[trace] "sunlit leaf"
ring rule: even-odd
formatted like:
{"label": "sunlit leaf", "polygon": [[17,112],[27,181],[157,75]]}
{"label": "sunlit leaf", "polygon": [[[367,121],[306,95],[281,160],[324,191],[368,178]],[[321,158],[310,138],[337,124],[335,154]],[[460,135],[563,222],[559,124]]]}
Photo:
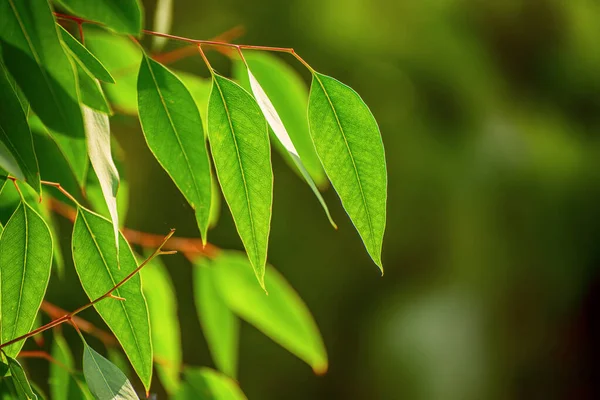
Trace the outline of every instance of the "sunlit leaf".
{"label": "sunlit leaf", "polygon": [[270,227],[273,187],[273,178],[267,124],[258,106],[252,96],[231,80],[215,74],[208,109],[208,136],[219,182],[226,201],[229,206],[239,234],[245,247],[259,283],[264,289],[264,277]]}
{"label": "sunlit leaf", "polygon": [[12,162],[7,165],[3,162],[4,157],[0,157],[0,165],[18,179],[24,179],[36,192],[41,193],[40,175],[31,132],[17,94],[10,83],[8,72],[5,68],[4,64],[0,61],[0,111],[0,140],[9,152],[18,166],[16,170],[10,170]]}
{"label": "sunlit leaf", "polygon": [[119,248],[119,220],[117,208],[117,191],[119,187],[119,174],[112,158],[109,119],[107,115],[93,110],[84,106],[83,108],[88,152],[91,163],[99,182],[112,221],[117,252]]}
{"label": "sunlit leaf", "polygon": [[115,83],[114,79],[110,73],[102,63],[83,45],[66,30],[62,26],[58,25],[59,30],[61,34],[61,37],[72,53],[76,56],[76,60],[82,63],[85,68],[98,80],[109,83]]}
{"label": "sunlit leaf", "polygon": [[208,259],[202,258],[196,264],[194,270],[194,295],[196,307],[204,335],[215,364],[219,370],[231,377],[235,378],[237,370],[239,329],[239,320],[230,310],[216,287],[215,276],[216,272]]}
{"label": "sunlit leaf", "polygon": [[[251,68],[247,68],[247,77],[250,89],[256,99],[259,106],[271,128],[275,135],[277,141],[282,145],[296,167],[315,195],[323,208],[332,226],[337,229],[337,226],[331,216],[328,208],[313,179],[307,170],[299,153],[291,139],[275,107],[267,94],[253,74]],[[306,123],[306,132],[298,136],[297,142],[302,143],[305,148],[305,157],[312,161],[312,156],[316,157],[308,132],[308,127]],[[263,73],[263,75],[273,88],[278,88],[280,92],[287,90],[287,86],[281,86],[286,82],[269,82],[268,78],[272,79],[278,75],[276,71],[263,70],[256,68]],[[319,163],[318,167],[320,173],[324,174]],[[308,145],[305,142],[305,134],[309,141]],[[294,106],[299,106],[299,104],[294,104]],[[272,91],[276,94],[278,92]],[[318,171],[316,167],[314,169]]]}
{"label": "sunlit leaf", "polygon": [[[79,208],[73,229],[72,248],[75,267],[83,287],[90,300],[94,300],[104,295],[137,268],[137,264],[129,245],[122,235],[120,235],[119,254],[120,265],[117,264],[117,257],[114,239],[113,224],[108,220],[83,208]],[[135,275],[123,285],[113,291],[113,295],[127,300],[108,298],[93,305],[119,341],[145,387],[149,388],[152,375],[152,351],[148,311],[141,289],[141,281],[139,275]]]}
{"label": "sunlit leaf", "polygon": [[[45,293],[49,280],[51,268],[53,243],[49,230],[42,218],[31,206],[22,202],[18,207],[6,225],[0,239],[0,263],[2,267],[0,271],[0,312],[3,317],[0,325],[0,342],[5,343],[22,335],[28,333],[31,329]],[[25,341],[20,341],[4,348],[4,352],[9,356],[13,357],[18,354]]]}
{"label": "sunlit leaf", "polygon": [[[100,85],[99,81],[95,78],[77,62],[75,64],[77,72],[81,98],[82,103],[95,110],[108,114],[112,114],[112,111],[104,94]],[[84,117],[84,123],[85,121],[85,115]]]}
{"label": "sunlit leaf", "polygon": [[[327,185],[328,181],[315,150],[310,137],[306,110],[308,103],[308,87],[298,73],[288,64],[279,58],[271,54],[263,52],[248,52],[243,54],[252,74],[260,84],[275,109],[283,127],[278,127],[277,131],[270,120],[269,123],[286,151],[292,153],[290,145],[295,149],[303,164],[316,184],[321,187]],[[255,96],[259,95],[252,88],[247,69],[243,62],[235,62],[233,75],[240,81],[242,86],[248,90],[252,90]],[[257,97],[265,115],[269,121],[268,113]]]}
{"label": "sunlit leaf", "polygon": [[[155,9],[153,29],[157,32],[165,33],[169,33],[171,28],[173,15],[173,0],[157,0]],[[152,47],[154,51],[159,51],[166,44],[167,40],[165,37],[157,36],[152,36]]]}
{"label": "sunlit leaf", "polygon": [[0,2],[0,14],[2,18],[0,29],[3,57],[9,71],[25,94],[33,110],[48,127],[54,131],[73,137],[84,137],[83,121],[80,109],[73,66],[64,51],[57,31],[56,24],[47,0],[9,0]]}
{"label": "sunlit leaf", "polygon": [[35,393],[34,393],[25,373],[22,367],[17,360],[14,359],[8,355],[7,359],[9,368],[13,379],[14,387],[16,389],[17,399],[37,400],[38,398]]}
{"label": "sunlit leaf", "polygon": [[245,400],[246,398],[236,382],[227,376],[208,368],[189,368],[184,371],[184,383],[175,397],[175,400]]}
{"label": "sunlit leaf", "polygon": [[199,112],[194,100],[182,82],[165,67],[144,55],[138,77],[138,106],[141,123],[148,146],[158,161],[171,177],[194,210],[202,239],[206,240],[210,212],[211,186],[210,166]]}
{"label": "sunlit leaf", "polygon": [[360,234],[371,257],[383,272],[381,252],[386,219],[387,178],[385,157],[382,141],[377,123],[366,105],[355,91],[335,79],[315,72],[313,76],[308,112],[311,134],[315,147],[330,180],[339,196],[346,211]]}
{"label": "sunlit leaf", "polygon": [[179,386],[180,380],[179,375],[182,361],[180,327],[177,317],[177,306],[175,290],[165,266],[157,259],[155,259],[141,270],[143,289],[148,305],[150,316],[153,349],[156,362],[157,373],[167,392],[171,394],[175,392]]}
{"label": "sunlit leaf", "polygon": [[221,208],[221,204],[220,187],[219,189],[217,178],[211,174],[211,187],[212,185],[211,194],[211,204],[209,220],[209,229],[216,226],[220,216]]}
{"label": "sunlit leaf", "polygon": [[83,366],[84,376],[91,392],[97,400],[135,400],[139,399],[127,377],[113,364],[94,350],[88,345],[84,343]]}
{"label": "sunlit leaf", "polygon": [[326,351],[320,334],[314,320],[306,306],[291,286],[275,269],[270,267],[265,279],[268,290],[268,296],[254,284],[252,274],[249,270],[248,260],[242,253],[222,251],[214,260],[212,268],[215,273],[218,291],[230,309],[239,316],[256,327],[272,339],[310,365],[316,373],[324,373],[327,369],[328,364]]}
{"label": "sunlit leaf", "polygon": [[107,27],[119,33],[135,35],[138,36],[141,32],[143,22],[142,7],[138,0],[96,0],[92,1],[84,0],[58,0],[59,3],[72,13],[78,16],[101,23]]}

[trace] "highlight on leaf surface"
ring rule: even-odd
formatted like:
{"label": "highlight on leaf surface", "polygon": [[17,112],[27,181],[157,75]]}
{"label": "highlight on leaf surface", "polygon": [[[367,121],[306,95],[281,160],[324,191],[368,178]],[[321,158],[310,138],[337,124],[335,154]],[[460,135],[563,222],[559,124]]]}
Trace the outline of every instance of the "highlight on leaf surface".
{"label": "highlight on leaf surface", "polygon": [[[79,206],[73,229],[72,246],[73,258],[76,270],[83,288],[91,301],[101,297],[136,269],[138,265],[129,245],[121,233],[118,256],[121,265],[118,264],[114,238],[113,224],[108,220]],[[111,293],[127,300],[123,301],[108,298],[94,304],[95,308],[119,341],[131,363],[147,390],[150,386],[152,375],[152,350],[148,309],[142,292],[140,275],[137,274]]]}
{"label": "highlight on leaf surface", "polygon": [[327,372],[328,362],[326,351],[320,333],[314,320],[307,307],[291,286],[274,268],[270,267],[265,278],[265,283],[269,290],[268,296],[256,286],[248,266],[248,260],[242,253],[231,251],[222,251],[212,262],[211,268],[213,272],[217,290],[223,300],[234,313],[254,326],[276,342],[311,366],[317,375]]}
{"label": "highlight on leaf surface", "polygon": [[229,207],[236,226],[260,285],[265,289],[264,278],[270,227],[273,190],[273,177],[271,165],[271,154],[266,121],[253,97],[234,82],[217,74],[213,74],[213,84],[208,109],[208,136],[215,167],[222,192]]}
{"label": "highlight on leaf surface", "polygon": [[384,151],[381,137],[377,123],[367,106],[354,90],[331,77],[315,72],[313,76],[308,111],[311,136],[317,153],[332,184],[339,196],[345,209],[359,233],[371,257],[383,272],[381,252],[386,219],[387,175]]}
{"label": "highlight on leaf surface", "polygon": [[83,365],[83,370],[86,381],[91,392],[97,400],[138,400],[139,398],[130,382],[124,374],[115,365],[98,353],[84,342]]}

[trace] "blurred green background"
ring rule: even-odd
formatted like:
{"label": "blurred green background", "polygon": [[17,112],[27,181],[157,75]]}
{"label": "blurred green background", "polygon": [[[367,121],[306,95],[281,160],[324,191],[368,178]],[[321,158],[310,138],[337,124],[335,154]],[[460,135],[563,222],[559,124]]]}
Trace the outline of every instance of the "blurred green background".
{"label": "blurred green background", "polygon": [[[386,150],[389,178],[388,221],[383,254],[385,277],[380,277],[331,187],[324,193],[340,230],[333,231],[310,190],[274,152],[275,190],[269,261],[281,271],[309,306],[322,332],[331,363],[327,375],[315,376],[310,368],[247,324],[242,325],[239,382],[250,399],[406,399],[418,400],[523,399],[600,399],[597,337],[600,332],[600,131],[600,5],[596,0],[232,0],[207,1],[176,0],[172,34],[205,40],[240,24],[247,30],[237,43],[292,47],[317,70],[337,78],[359,92],[378,120]],[[148,151],[136,118],[116,115],[112,124],[125,155],[130,197],[127,227],[162,234],[174,226],[180,236],[198,236],[192,211]],[[212,365],[193,306],[191,268],[183,256],[164,258],[178,291],[185,364]],[[224,248],[242,248],[227,209],[208,240]],[[49,292],[52,299],[69,310],[86,301],[73,276],[64,287]],[[199,55],[172,64],[177,69],[208,76]],[[226,57],[211,51],[209,57],[219,72],[226,73],[232,69]],[[151,28],[155,3],[146,0],[146,27]],[[284,56],[309,81],[309,73],[290,57]]]}

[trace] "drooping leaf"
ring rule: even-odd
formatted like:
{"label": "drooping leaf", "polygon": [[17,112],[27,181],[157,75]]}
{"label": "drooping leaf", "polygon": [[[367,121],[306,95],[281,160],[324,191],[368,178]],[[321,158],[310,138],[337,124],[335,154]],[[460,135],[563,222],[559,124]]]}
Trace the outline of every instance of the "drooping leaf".
{"label": "drooping leaf", "polygon": [[324,373],[327,369],[328,364],[326,351],[322,339],[315,322],[306,306],[288,282],[274,268],[269,268],[265,281],[269,291],[268,296],[253,283],[253,277],[249,270],[247,258],[242,253],[222,251],[213,261],[213,265],[218,291],[230,309],[236,314],[256,327],[272,339],[310,365],[316,373]]}
{"label": "drooping leaf", "polygon": [[[118,266],[112,222],[83,208],[79,208],[73,230],[72,246],[74,263],[84,290],[91,301],[101,297],[125,278],[138,266],[127,241],[120,233],[119,256],[120,265]],[[121,300],[109,298],[94,304],[95,308],[119,341],[146,389],[150,386],[152,374],[152,351],[148,311],[141,287],[140,275],[136,275],[111,293],[116,296],[127,300]]]}
{"label": "drooping leaf", "polygon": [[107,350],[107,356],[108,360],[112,363],[127,376],[129,376],[131,368],[130,362],[129,362],[121,349],[118,349],[110,346]]}
{"label": "drooping leaf", "polygon": [[[23,202],[18,207],[6,225],[0,239],[0,263],[2,267],[0,271],[0,313],[2,320],[0,327],[0,337],[2,344],[29,332],[32,327],[46,290],[49,281],[52,259],[52,252],[53,244],[49,230],[42,218],[31,206]],[[20,341],[4,348],[4,352],[11,357],[17,356],[25,341]]]}
{"label": "drooping leaf", "polygon": [[61,37],[64,42],[75,56],[77,61],[82,63],[85,68],[98,80],[109,83],[115,83],[114,79],[110,73],[94,54],[92,53],[83,45],[66,30],[62,26],[58,25]]}
{"label": "drooping leaf", "polygon": [[117,208],[117,191],[119,187],[119,175],[115,164],[112,158],[109,119],[107,115],[93,110],[84,106],[83,109],[86,132],[87,144],[88,152],[91,163],[99,182],[113,224],[113,228],[117,252],[119,248],[119,220]]}
{"label": "drooping leaf", "polygon": [[50,363],[49,380],[51,398],[54,400],[69,400],[69,392],[71,376],[71,372],[70,371],[74,369],[74,360],[68,345],[62,334],[55,330],[53,337],[53,342],[51,351],[51,355],[57,362]]}
{"label": "drooping leaf", "polygon": [[35,151],[33,144],[32,135],[28,125],[26,116],[21,106],[19,99],[10,82],[8,72],[5,68],[4,64],[0,61],[0,111],[0,140],[9,152],[18,166],[16,170],[10,170],[12,162],[7,165],[3,162],[4,157],[0,157],[0,165],[14,176],[27,182],[37,193],[41,193],[41,189],[39,168]]}
{"label": "drooping leaf", "polygon": [[[172,25],[173,9],[173,0],[158,0],[155,9],[153,29],[157,32],[165,33],[169,33]],[[156,36],[152,36],[152,47],[154,51],[160,51],[167,41],[166,37]]]}
{"label": "drooping leaf", "polygon": [[0,25],[0,36],[4,61],[9,71],[25,94],[34,111],[51,130],[73,137],[84,137],[83,121],[80,109],[73,66],[64,51],[57,31],[56,24],[47,0],[8,0],[0,3],[0,14],[2,18]]}
{"label": "drooping leaf", "polygon": [[94,350],[88,345],[84,343],[83,366],[84,376],[91,392],[97,400],[138,400],[139,398],[126,376],[112,363]]}
{"label": "drooping leaf", "polygon": [[[251,71],[250,66],[247,69],[247,77],[249,81],[250,90],[254,95],[261,110],[275,135],[276,139],[283,147],[300,173],[311,189],[317,198],[325,212],[332,226],[337,230],[337,226],[331,217],[330,212],[312,177],[306,168],[297,149],[291,139],[284,124],[269,97]],[[305,150],[305,155],[310,161],[314,151],[313,144],[309,142],[312,152]],[[264,73],[265,77],[272,77],[278,75],[273,71],[270,73]],[[272,86],[279,88],[283,82],[271,83]],[[306,146],[303,140],[296,139],[301,143]],[[302,134],[301,138],[305,138]]]}
{"label": "drooping leaf", "polygon": [[179,373],[181,368],[182,358],[179,320],[177,318],[177,305],[175,291],[169,275],[165,267],[158,259],[155,259],[141,270],[143,286],[143,291],[147,301],[150,315],[153,349],[158,375],[166,390],[169,394],[173,394],[179,386],[180,380]]}
{"label": "drooping leaf", "polygon": [[203,368],[189,368],[184,371],[184,383],[175,397],[175,400],[245,400],[246,396],[242,392],[237,383],[225,375],[211,369],[202,367]]}
{"label": "drooping leaf", "polygon": [[258,106],[251,95],[234,82],[215,73],[208,109],[208,136],[219,182],[226,201],[230,209],[239,234],[245,247],[259,283],[264,289],[264,277],[270,227],[273,187],[273,178],[267,124]]}
{"label": "drooping leaf", "polygon": [[208,259],[202,257],[196,264],[194,270],[194,297],[197,311],[208,346],[215,364],[219,370],[232,378],[236,378],[238,355],[239,321],[226,304],[216,286],[215,277],[216,272]]}
{"label": "drooping leaf", "polygon": [[[104,94],[98,80],[91,75],[81,64],[75,62],[78,77],[78,81],[81,97],[81,102],[85,105],[93,109],[111,115],[112,111]],[[84,117],[84,123],[85,121],[85,115]]]}
{"label": "drooping leaf", "polygon": [[25,373],[22,367],[18,361],[9,356],[7,358],[9,368],[13,379],[14,387],[16,389],[16,393],[19,399],[33,400],[37,400],[38,398],[35,393],[34,393]]}
{"label": "drooping leaf", "polygon": [[[247,52],[244,56],[249,68],[242,62],[235,62],[233,76],[240,81],[241,85],[255,95],[273,130],[283,147],[285,153],[289,153],[291,147],[295,149],[303,164],[316,184],[320,187],[327,185],[328,181],[315,150],[310,137],[306,110],[308,103],[308,87],[300,76],[291,66],[272,54],[264,52]],[[261,86],[280,119],[280,123],[273,124],[269,119],[269,113],[262,104],[257,92],[254,92],[248,72],[248,68]]]}
{"label": "drooping leaf", "polygon": [[211,204],[209,220],[209,229],[210,229],[216,226],[220,216],[221,208],[221,204],[220,187],[219,189],[217,178],[211,174],[211,187],[212,185],[211,194]]}
{"label": "drooping leaf", "polygon": [[330,77],[314,72],[308,111],[311,136],[317,152],[331,182],[339,196],[346,211],[359,232],[372,259],[383,270],[381,259],[381,251],[386,219],[387,178],[384,150],[378,126],[371,112],[356,92],[349,87]]}
{"label": "drooping leaf", "polygon": [[165,67],[144,55],[138,77],[138,105],[140,120],[147,143],[158,161],[171,177],[194,210],[202,239],[206,240],[210,212],[211,186],[210,166],[199,111],[191,95],[181,81]]}
{"label": "drooping leaf", "polygon": [[107,27],[119,33],[139,36],[141,32],[143,20],[142,7],[138,0],[97,0],[93,1],[83,0],[58,0],[59,3],[72,13],[78,16],[104,24]]}
{"label": "drooping leaf", "polygon": [[130,39],[103,31],[90,29],[86,31],[86,45],[103,63],[115,80],[115,84],[105,84],[103,87],[108,98],[115,109],[122,113],[133,115],[137,115],[137,76],[142,55],[140,47],[134,44]]}
{"label": "drooping leaf", "polygon": [[45,394],[41,387],[35,382],[31,380],[30,384],[33,392],[37,397],[38,400],[48,400],[48,398]]}

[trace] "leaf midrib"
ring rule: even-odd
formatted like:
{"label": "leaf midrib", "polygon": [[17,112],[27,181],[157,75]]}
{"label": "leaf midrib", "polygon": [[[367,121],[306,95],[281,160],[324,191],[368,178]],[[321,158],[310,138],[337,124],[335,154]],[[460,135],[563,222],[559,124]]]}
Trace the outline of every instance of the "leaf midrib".
{"label": "leaf midrib", "polygon": [[356,179],[360,190],[362,200],[366,215],[369,228],[370,238],[371,245],[375,248],[374,238],[375,238],[370,212],[368,206],[358,171],[354,157],[348,143],[345,133],[334,105],[333,104],[330,97],[321,80],[315,73],[314,76],[316,80],[317,80],[323,91],[333,112],[340,131],[344,140],[345,145],[351,160],[355,174]]}
{"label": "leaf midrib", "polygon": [[[96,239],[92,232],[87,220],[83,212],[80,212],[89,234],[93,241],[107,271],[112,283],[113,283],[113,288],[116,284],[113,276]],[[128,313],[122,300],[117,300],[119,303],[127,319],[128,325],[130,329],[139,354],[143,354],[136,334],[132,324]],[[114,291],[119,295],[119,288]],[[143,361],[143,357],[141,357],[142,363]],[[96,308],[96,305],[93,306]]]}
{"label": "leaf midrib", "polygon": [[184,156],[186,163],[185,163],[192,180],[194,188],[195,196],[196,198],[192,207],[195,211],[199,204],[195,204],[200,202],[200,190],[196,181],[195,176],[193,173],[188,156],[182,144],[168,108],[157,81],[151,65],[149,61],[145,55],[144,59],[147,65],[158,95],[160,99],[168,119],[173,132],[178,144],[181,151]]}
{"label": "leaf midrib", "polygon": [[[260,257],[258,250],[256,236],[254,221],[251,207],[248,189],[238,144],[235,136],[235,132],[233,127],[233,123],[231,117],[224,95],[218,82],[216,77],[212,78],[219,92],[227,117],[229,125],[232,138],[236,149],[236,153],[239,167],[242,178],[243,184],[247,205],[251,228],[252,234],[252,242],[255,253],[257,257]],[[259,264],[255,267],[258,268]]]}

